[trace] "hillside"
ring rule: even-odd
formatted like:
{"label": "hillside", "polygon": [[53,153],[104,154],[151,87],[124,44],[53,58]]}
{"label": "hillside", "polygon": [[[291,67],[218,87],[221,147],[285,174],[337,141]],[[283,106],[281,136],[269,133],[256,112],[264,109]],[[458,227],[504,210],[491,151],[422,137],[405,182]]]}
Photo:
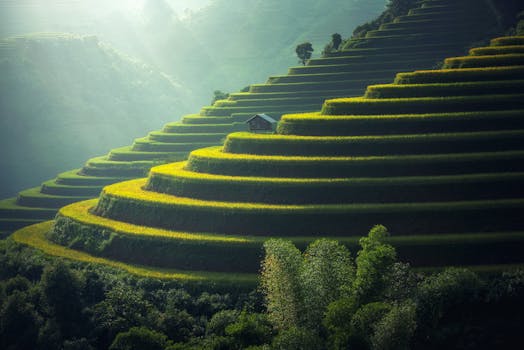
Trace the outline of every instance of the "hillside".
{"label": "hillside", "polygon": [[[198,148],[221,144],[228,133],[246,129],[244,121],[255,113],[267,113],[278,119],[282,114],[320,110],[323,100],[330,98],[361,95],[369,83],[389,83],[398,71],[410,69],[430,69],[446,56],[463,54],[471,43],[482,39],[492,30],[495,20],[487,6],[476,6],[474,11],[470,11],[470,0],[443,4],[433,0],[421,3],[407,14],[382,25],[379,29],[369,32],[366,37],[349,40],[340,50],[322,58],[312,59],[304,66],[291,67],[286,75],[270,76],[266,83],[250,85],[248,92],[233,93],[227,100],[216,101],[213,106],[204,106],[199,113],[184,116],[181,121],[170,122],[161,130],[150,132],[147,136],[135,140],[132,145],[111,150],[107,155],[89,159],[81,169],[76,169],[59,174],[55,179],[44,182],[42,186],[22,191],[17,198],[8,199],[0,202],[0,230],[8,231],[52,216],[58,207],[98,195],[104,185],[131,178],[145,176],[152,166],[167,162],[185,159],[190,151]],[[445,25],[446,31],[436,36],[435,29]],[[478,22],[483,22],[487,26],[477,27]],[[444,40],[452,34],[455,40]],[[457,12],[457,16],[450,16],[450,12]]]}
{"label": "hillside", "polygon": [[[105,187],[99,199],[72,204],[61,209],[54,225],[46,223],[15,233],[15,239],[48,250],[56,243],[74,250],[55,249],[73,257],[75,250],[127,263],[191,271],[209,271],[209,278],[223,278],[222,272],[238,273],[240,279],[258,270],[261,244],[270,237],[287,237],[302,246],[320,236],[334,237],[351,247],[356,246],[356,238],[378,222],[390,228],[392,235],[389,241],[395,246],[401,259],[419,267],[439,267],[452,265],[501,268],[523,263],[521,252],[524,242],[521,214],[524,207],[522,161],[524,144],[522,134],[524,37],[493,38],[490,46],[471,49],[469,56],[446,58],[443,69],[399,73],[392,84],[370,85],[362,97],[326,100],[320,113],[283,115],[277,134],[234,133],[229,135],[224,146],[199,149],[192,152],[188,161],[153,167],[148,178],[123,182]],[[41,240],[46,230],[51,243]]]}
{"label": "hillside", "polygon": [[171,79],[144,64],[133,60],[119,53],[109,46],[101,43],[94,37],[86,37],[63,34],[43,34],[16,37],[0,41],[0,74],[2,78],[0,86],[0,139],[2,179],[0,187],[0,195],[5,196],[12,195],[22,188],[43,180],[62,170],[81,165],[83,159],[102,153],[108,149],[127,143],[130,138],[138,136],[145,130],[157,127],[188,110],[192,102],[188,92]]}
{"label": "hillside", "polygon": [[355,26],[376,17],[384,8],[386,0],[361,0],[351,1],[339,0],[301,1],[298,7],[295,1],[231,0],[213,0],[191,3],[196,9],[182,16],[175,11],[180,9],[180,2],[161,0],[113,1],[109,4],[100,0],[87,2],[77,1],[66,2],[57,0],[43,2],[38,0],[0,2],[0,19],[4,20],[0,28],[0,35],[9,36],[41,31],[68,32],[80,35],[96,35],[101,41],[109,43],[120,51],[137,58],[170,75],[195,95],[199,105],[208,104],[213,90],[234,91],[254,81],[262,80],[269,75],[286,71],[287,67],[297,62],[294,51],[296,44],[305,41],[312,41],[315,48],[315,57],[319,55],[332,33],[339,32],[345,37],[349,37]]}
{"label": "hillside", "polygon": [[[184,20],[184,24],[199,41],[207,53],[220,68],[220,73],[227,79],[219,84],[220,75],[214,78],[217,88],[227,91],[232,91],[251,82],[264,80],[267,75],[285,71],[288,66],[298,63],[294,50],[297,44],[307,41],[311,42],[315,50],[313,57],[318,57],[333,33],[339,32],[345,37],[349,37],[354,27],[364,21],[368,21],[375,17],[384,9],[385,1],[381,0],[365,1],[327,1],[309,0],[301,1],[299,6],[293,1],[263,0],[216,0],[207,7]],[[220,28],[219,35],[210,35],[216,28]],[[235,80],[228,78],[235,76]]]}

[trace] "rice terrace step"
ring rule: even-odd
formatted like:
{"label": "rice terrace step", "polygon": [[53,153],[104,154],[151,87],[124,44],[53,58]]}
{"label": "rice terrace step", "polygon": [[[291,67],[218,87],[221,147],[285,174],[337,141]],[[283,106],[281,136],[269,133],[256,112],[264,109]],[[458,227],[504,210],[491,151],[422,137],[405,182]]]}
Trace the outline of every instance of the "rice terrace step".
{"label": "rice terrace step", "polygon": [[[407,15],[385,24],[368,37],[348,40],[338,51],[312,60],[304,66],[290,68],[289,74],[270,77],[265,83],[251,84],[247,92],[232,93],[227,100],[218,101],[212,106],[205,106],[197,113],[189,115],[168,124],[160,131],[153,131],[130,146],[110,151],[108,155],[88,160],[82,169],[68,172],[67,176],[60,174],[54,179],[47,181],[39,189],[33,189],[30,196],[22,192],[16,205],[56,210],[61,206],[98,193],[107,184],[147,175],[150,168],[157,165],[186,159],[192,150],[213,145],[221,145],[228,133],[247,130],[244,121],[256,113],[268,113],[277,120],[284,114],[320,111],[324,99],[362,95],[369,84],[386,84],[393,80],[397,72],[434,68],[445,57],[463,55],[472,42],[485,38],[491,23],[497,21],[483,2],[471,10],[471,0],[445,1],[426,0],[417,3],[417,7]],[[519,50],[506,48],[513,45],[514,39],[500,39],[493,44],[499,45],[503,51],[489,51],[490,57],[497,53],[511,56],[518,60]],[[443,28],[454,35],[435,35],[435,28]],[[15,212],[7,216],[0,215],[0,221],[17,219]],[[516,71],[508,72],[499,72],[511,80]],[[476,60],[466,59],[459,64],[470,65]],[[489,80],[498,80],[498,75],[490,72]],[[508,62],[496,57],[498,64]],[[462,16],[449,16],[458,11]],[[501,84],[501,93],[508,86]],[[53,183],[72,187],[54,186]],[[48,198],[53,195],[61,198]],[[491,63],[483,59],[484,64]]]}
{"label": "rice terrace step", "polygon": [[[155,269],[172,269],[191,273],[196,270],[215,276],[223,274],[233,281],[239,273],[245,276],[258,272],[263,242],[271,237],[286,237],[302,248],[318,237],[333,237],[354,250],[359,237],[379,222],[391,231],[389,240],[403,260],[420,269],[434,269],[446,266],[470,266],[479,270],[495,270],[524,264],[524,222],[522,215],[524,208],[524,136],[522,79],[508,77],[524,65],[524,55],[506,56],[524,46],[523,37],[493,39],[489,47],[472,49],[468,56],[447,59],[441,69],[399,73],[393,83],[368,86],[362,97],[326,99],[320,112],[283,114],[275,134],[233,133],[227,136],[224,145],[193,150],[187,160],[152,167],[146,177],[105,186],[99,198],[72,204],[60,209],[54,224],[33,226],[15,233],[14,239],[36,247],[62,249],[61,254],[87,254],[92,258]],[[491,50],[502,42],[503,51]]]}

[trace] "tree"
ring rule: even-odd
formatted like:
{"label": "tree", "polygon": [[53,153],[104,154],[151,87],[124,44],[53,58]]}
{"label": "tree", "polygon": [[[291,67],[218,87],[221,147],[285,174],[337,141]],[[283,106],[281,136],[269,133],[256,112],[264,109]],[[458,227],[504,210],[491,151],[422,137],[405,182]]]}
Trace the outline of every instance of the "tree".
{"label": "tree", "polygon": [[285,329],[299,324],[303,319],[303,308],[302,289],[300,283],[300,271],[302,259],[300,251],[289,241],[274,239],[270,239],[264,243],[266,255],[262,263],[262,275],[261,286],[266,299],[266,304],[269,318],[273,325],[278,329]]}
{"label": "tree", "polygon": [[115,287],[106,293],[106,298],[92,308],[92,321],[94,325],[94,332],[97,339],[99,348],[106,348],[118,333],[124,332],[132,327],[149,325],[148,318],[155,318],[155,308],[148,302],[144,299],[139,291],[123,284],[117,284]]}
{"label": "tree", "polygon": [[305,42],[298,45],[297,46],[295,50],[297,56],[302,64],[305,65],[307,60],[311,58],[312,53],[314,50],[311,43],[309,42]]}
{"label": "tree", "polygon": [[39,329],[38,320],[38,316],[33,305],[28,302],[26,294],[16,290],[12,295],[9,296],[0,311],[0,346],[5,349],[32,349],[36,348],[37,337]]}
{"label": "tree", "polygon": [[231,336],[239,346],[240,350],[252,345],[260,345],[268,343],[271,339],[272,333],[271,325],[266,315],[257,313],[248,313],[244,310],[240,314],[236,322],[229,325],[225,328],[226,335]]}
{"label": "tree", "polygon": [[333,240],[325,239],[320,239],[309,245],[304,254],[303,263],[301,271],[301,275],[304,303],[307,307],[305,311],[307,326],[308,329],[319,329],[324,314],[328,305],[332,302],[350,294],[351,288],[355,273],[353,263],[349,252],[346,247]]}
{"label": "tree", "polygon": [[466,320],[472,317],[478,307],[478,303],[482,289],[482,282],[476,274],[466,269],[450,268],[440,273],[427,277],[419,286],[415,301],[417,302],[417,321],[418,327],[415,337],[421,348],[431,348],[435,346],[444,348],[460,339],[464,339],[464,335],[471,327]]}
{"label": "tree", "polygon": [[293,327],[279,333],[274,339],[272,343],[271,349],[280,350],[304,350],[302,349],[312,350],[325,349],[324,345],[321,339],[308,329],[302,328]]}
{"label": "tree", "polygon": [[396,251],[391,245],[384,243],[384,239],[389,235],[387,229],[381,225],[376,225],[370,231],[367,237],[360,238],[359,243],[362,248],[358,253],[356,260],[357,269],[354,283],[353,284],[353,290],[354,296],[360,305],[366,303],[379,299],[386,289],[389,275],[396,260]]}
{"label": "tree", "polygon": [[159,326],[162,331],[172,340],[176,342],[180,342],[185,341],[191,336],[193,327],[195,323],[194,318],[185,310],[178,310],[172,307],[169,307],[164,314],[161,315],[159,321]]}
{"label": "tree", "polygon": [[371,337],[371,349],[376,350],[407,350],[411,348],[410,343],[416,328],[416,306],[414,302],[409,300],[404,303],[392,306],[390,311],[378,322],[374,326],[374,331]]}
{"label": "tree", "polygon": [[229,97],[229,93],[224,92],[220,90],[216,90],[212,93],[214,94],[213,99],[211,103],[212,106],[216,101],[221,100],[227,99]]}
{"label": "tree", "polygon": [[332,35],[332,42],[331,42],[333,50],[338,50],[340,45],[342,42],[342,38],[340,34],[339,33],[335,33],[333,34]]}
{"label": "tree", "polygon": [[389,0],[387,6],[387,11],[390,13],[391,17],[396,17],[405,14],[411,9],[415,7],[416,1],[417,0]]}
{"label": "tree", "polygon": [[144,327],[133,327],[128,331],[119,333],[109,348],[109,350],[142,350],[146,349],[151,350],[164,350],[168,344],[168,338],[163,334]]}
{"label": "tree", "polygon": [[58,262],[57,264],[48,266],[44,269],[41,280],[42,292],[45,301],[50,313],[55,317],[57,322],[64,337],[70,337],[76,334],[80,330],[77,326],[82,323],[82,304],[80,296],[81,294],[81,282],[77,275],[72,272],[67,265],[62,262]]}
{"label": "tree", "polygon": [[237,320],[239,315],[239,311],[235,310],[223,310],[214,314],[211,318],[207,324],[206,329],[206,334],[211,334],[219,336],[224,336],[226,327],[231,324],[235,323]]}

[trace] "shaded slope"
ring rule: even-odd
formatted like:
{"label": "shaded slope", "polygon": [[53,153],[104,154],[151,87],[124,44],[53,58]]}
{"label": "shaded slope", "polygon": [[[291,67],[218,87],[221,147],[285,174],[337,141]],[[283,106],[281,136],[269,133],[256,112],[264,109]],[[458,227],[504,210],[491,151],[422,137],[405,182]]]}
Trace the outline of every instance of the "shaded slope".
{"label": "shaded slope", "polygon": [[[131,146],[113,150],[107,156],[90,159],[82,169],[62,174],[39,189],[21,192],[16,205],[6,204],[13,216],[20,207],[36,207],[57,208],[67,203],[90,197],[86,192],[119,179],[144,176],[151,166],[170,161],[185,159],[191,150],[203,147],[220,144],[228,133],[245,129],[244,121],[255,113],[264,112],[278,119],[282,114],[318,110],[326,98],[360,95],[367,84],[390,82],[398,70],[430,68],[447,55],[461,53],[470,42],[483,37],[484,29],[477,24],[494,21],[485,7],[477,5],[471,10],[471,1],[443,1],[427,0],[407,15],[383,26],[379,31],[369,33],[369,37],[349,41],[344,49],[325,58],[310,60],[306,66],[292,67],[287,75],[271,76],[266,83],[250,85],[249,92],[234,93],[226,100],[217,101],[213,106],[203,107],[198,114],[184,116],[182,121],[167,124],[163,130],[151,132],[147,137],[139,139]],[[435,25],[446,25],[446,31],[435,35]],[[399,28],[409,28],[400,34],[393,32]],[[4,221],[4,228],[15,228]]]}
{"label": "shaded slope", "polygon": [[[507,75],[524,67],[524,37],[494,39],[490,48],[473,49],[469,56],[446,59],[443,69],[398,74],[393,84],[369,86],[362,97],[326,100],[321,112],[284,115],[276,135],[236,133],[229,135],[224,146],[194,150],[187,161],[153,167],[147,179],[139,179],[106,186],[99,199],[77,203],[62,208],[48,237],[53,242],[113,259],[160,267],[237,273],[257,271],[263,241],[269,237],[286,236],[302,246],[319,236],[333,236],[353,248],[358,237],[374,224],[382,223],[392,231],[390,242],[396,246],[401,259],[419,267],[462,265],[503,267],[523,263],[524,229],[522,214],[524,207],[524,143],[523,139],[524,91],[519,75]],[[505,87],[490,91],[490,86]]]}
{"label": "shaded slope", "polygon": [[131,138],[140,135],[143,130],[157,127],[173,117],[174,111],[189,110],[191,103],[189,94],[168,77],[146,65],[126,57],[93,37],[49,33],[29,35],[0,40],[0,74],[2,78],[0,85],[0,167],[2,171],[0,189],[0,197],[14,195],[20,190],[55,175],[60,170],[80,166],[83,160],[113,147],[124,144]]}

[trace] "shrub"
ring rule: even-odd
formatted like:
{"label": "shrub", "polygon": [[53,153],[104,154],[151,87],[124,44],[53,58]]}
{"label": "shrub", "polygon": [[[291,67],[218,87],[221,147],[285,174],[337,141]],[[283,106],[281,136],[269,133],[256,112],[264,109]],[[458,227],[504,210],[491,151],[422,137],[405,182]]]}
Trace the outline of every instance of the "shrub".
{"label": "shrub", "polygon": [[314,332],[307,328],[290,327],[292,328],[280,331],[273,341],[271,345],[271,349],[280,350],[301,350],[305,349],[312,350],[320,350],[325,349],[325,345],[321,337],[320,337]]}
{"label": "shrub", "polygon": [[411,339],[413,336],[417,326],[416,319],[416,306],[412,301],[408,301],[401,304],[393,305],[390,310],[378,323],[373,326],[374,330],[371,337],[371,349],[376,350],[407,350],[411,349]]}
{"label": "shrub", "polygon": [[233,323],[226,326],[225,331],[226,335],[231,336],[238,344],[240,348],[245,348],[252,345],[260,345],[268,343],[272,337],[272,330],[266,314],[248,313],[244,310],[240,314],[236,322]]}
{"label": "shrub", "polygon": [[167,337],[161,333],[149,329],[144,327],[132,327],[126,332],[122,332],[118,334],[109,348],[109,350],[142,350],[146,349],[151,350],[163,350],[168,344]]}

